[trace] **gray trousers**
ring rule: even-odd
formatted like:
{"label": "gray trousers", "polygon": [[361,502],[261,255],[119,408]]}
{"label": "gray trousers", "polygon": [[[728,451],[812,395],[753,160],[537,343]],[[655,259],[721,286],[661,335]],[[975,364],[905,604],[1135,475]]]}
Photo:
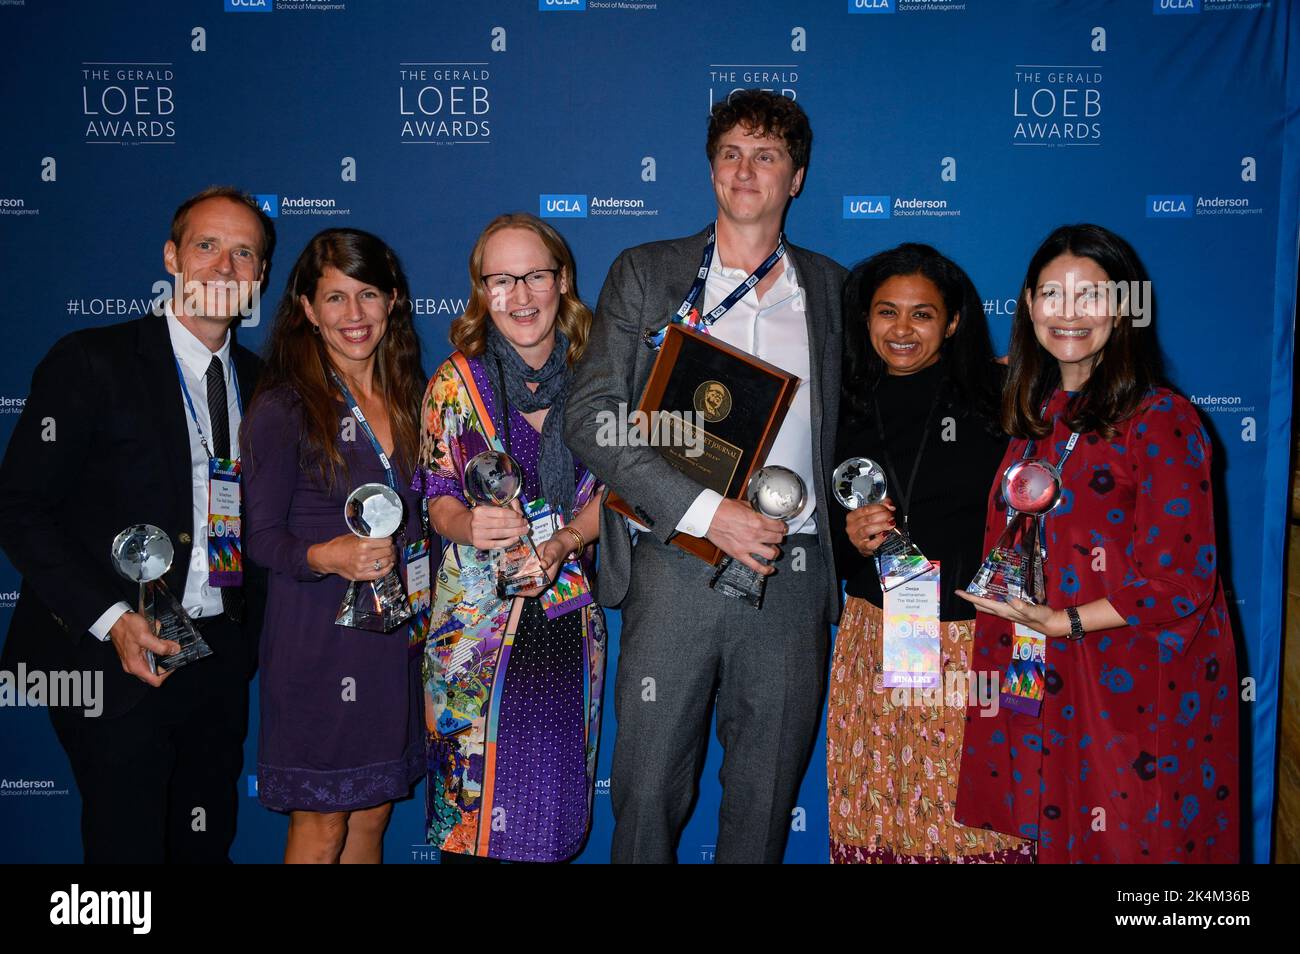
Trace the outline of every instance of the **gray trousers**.
{"label": "gray trousers", "polygon": [[823,700],[830,627],[825,615],[825,558],[815,534],[787,536],[774,574],[769,577],[761,610],[707,588],[711,569],[699,559],[644,534],[634,547],[630,589],[624,604],[614,702],[617,724],[611,781],[611,800],[615,821],[611,860],[616,863],[668,863],[676,860],[676,845],[692,804],[707,746],[709,714],[716,690],[717,734],[725,752],[719,778],[723,789],[715,855],[716,863],[780,863],[797,794],[813,746]]}

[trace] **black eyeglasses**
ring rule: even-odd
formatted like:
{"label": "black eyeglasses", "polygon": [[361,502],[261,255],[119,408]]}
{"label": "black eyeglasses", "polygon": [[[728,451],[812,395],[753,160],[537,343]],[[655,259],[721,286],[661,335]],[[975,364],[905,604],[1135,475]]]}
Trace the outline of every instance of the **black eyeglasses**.
{"label": "black eyeglasses", "polygon": [[555,286],[557,277],[562,269],[556,268],[546,269],[535,269],[524,275],[515,275],[508,273],[495,273],[482,276],[482,283],[490,292],[508,294],[513,291],[518,281],[523,280],[531,291],[538,292],[548,292]]}

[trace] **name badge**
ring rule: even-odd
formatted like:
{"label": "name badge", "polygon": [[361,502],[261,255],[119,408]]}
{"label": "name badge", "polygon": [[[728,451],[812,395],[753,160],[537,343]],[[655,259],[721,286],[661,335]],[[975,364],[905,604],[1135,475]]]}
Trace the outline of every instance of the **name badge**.
{"label": "name badge", "polygon": [[559,524],[558,519],[544,499],[540,498],[527,503],[524,508],[524,515],[530,525],[530,535],[534,546],[538,547],[551,538],[558,529]]}
{"label": "name badge", "polygon": [[939,613],[940,597],[940,569],[938,563],[933,563],[932,568],[909,580],[889,577],[885,579],[883,612],[884,626],[882,664],[885,687],[935,688],[941,684],[941,643]]}
{"label": "name badge", "polygon": [[412,655],[421,654],[430,631],[432,602],[431,546],[428,537],[424,537],[407,545],[404,550],[405,582],[409,604],[413,614],[408,624],[408,648]]}
{"label": "name badge", "polygon": [[1044,635],[1022,624],[1015,624],[1011,658],[1000,694],[1000,705],[1016,712],[1036,718],[1040,714],[1045,688],[1045,661],[1046,639]]}
{"label": "name badge", "polygon": [[[544,611],[549,619],[554,619],[592,603],[594,598],[579,559],[575,558],[562,564],[552,585],[539,596]],[[557,513],[553,512],[545,501],[540,499],[530,503],[524,511],[530,522],[530,531],[534,545],[539,547],[554,536],[563,525],[563,518]]]}
{"label": "name badge", "polygon": [[241,469],[239,460],[209,458],[208,554],[209,585],[213,587],[229,587],[242,585]]}

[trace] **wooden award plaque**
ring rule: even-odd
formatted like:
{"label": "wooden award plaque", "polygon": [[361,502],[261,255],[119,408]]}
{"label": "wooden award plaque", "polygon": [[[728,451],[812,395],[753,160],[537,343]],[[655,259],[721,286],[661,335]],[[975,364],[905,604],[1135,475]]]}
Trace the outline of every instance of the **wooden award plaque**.
{"label": "wooden award plaque", "polygon": [[[637,408],[636,424],[645,439],[671,465],[703,486],[729,498],[742,499],[752,474],[762,466],[798,388],[800,378],[711,336],[674,324],[669,327]],[[715,566],[722,560],[723,552],[706,539],[677,532],[670,542]],[[611,490],[604,505],[634,521],[639,520],[630,505]],[[655,431],[656,441],[646,431],[647,425]]]}

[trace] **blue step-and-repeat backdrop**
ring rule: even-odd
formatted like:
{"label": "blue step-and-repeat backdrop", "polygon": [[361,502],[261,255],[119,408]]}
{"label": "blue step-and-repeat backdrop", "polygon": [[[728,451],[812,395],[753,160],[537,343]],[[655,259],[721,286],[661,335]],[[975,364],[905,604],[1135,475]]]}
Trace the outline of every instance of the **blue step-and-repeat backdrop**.
{"label": "blue step-and-repeat backdrop", "polygon": [[[738,87],[767,87],[799,101],[811,117],[816,139],[806,187],[788,215],[791,240],[849,264],[907,239],[932,243],[966,267],[981,291],[996,344],[1004,346],[1026,260],[1051,227],[1094,220],[1128,237],[1145,259],[1156,285],[1158,332],[1175,384],[1199,405],[1213,434],[1225,491],[1219,539],[1250,680],[1252,798],[1245,824],[1255,860],[1267,860],[1274,797],[1300,168],[1300,28],[1289,0],[180,0],[0,0],[0,261],[8,294],[0,353],[0,447],[21,410],[34,365],[57,338],[75,329],[138,317],[150,306],[172,208],[209,183],[233,183],[258,196],[278,224],[279,252],[266,299],[277,300],[292,259],[319,228],[348,225],[375,231],[397,248],[411,279],[427,370],[448,354],[447,327],[467,299],[466,257],[479,229],[499,212],[521,209],[549,214],[576,252],[581,293],[593,303],[612,258],[628,245],[695,232],[712,216],[712,198],[703,146],[708,108]],[[79,860],[79,797],[44,710],[17,707],[0,710],[0,779],[40,781],[36,789],[0,790],[0,861]],[[257,711],[252,712],[236,860],[276,861],[283,850],[286,822],[254,800]],[[788,860],[827,860],[824,747],[817,747],[792,823]],[[714,742],[679,854],[683,862],[710,862],[716,826],[720,753]],[[387,842],[388,861],[433,862],[422,842],[423,787],[396,811]],[[616,725],[607,706],[593,832],[580,861],[606,861],[611,830],[607,775]],[[0,625],[6,629],[20,579],[0,558]],[[247,323],[240,340],[257,348],[267,323]],[[617,665],[618,614],[612,614],[610,667]]]}

